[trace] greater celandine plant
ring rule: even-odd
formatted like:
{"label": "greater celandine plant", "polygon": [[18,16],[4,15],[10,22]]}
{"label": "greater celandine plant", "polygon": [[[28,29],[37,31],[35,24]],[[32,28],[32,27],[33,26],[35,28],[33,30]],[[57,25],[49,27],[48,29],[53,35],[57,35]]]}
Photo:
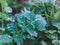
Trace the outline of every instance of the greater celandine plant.
{"label": "greater celandine plant", "polygon": [[56,4],[55,0],[33,0],[33,2],[30,1],[25,3],[20,2],[23,0],[0,0],[1,7],[0,8],[2,7],[2,9],[0,11],[0,45],[60,45],[60,35],[59,37],[60,33],[60,9],[58,5]]}

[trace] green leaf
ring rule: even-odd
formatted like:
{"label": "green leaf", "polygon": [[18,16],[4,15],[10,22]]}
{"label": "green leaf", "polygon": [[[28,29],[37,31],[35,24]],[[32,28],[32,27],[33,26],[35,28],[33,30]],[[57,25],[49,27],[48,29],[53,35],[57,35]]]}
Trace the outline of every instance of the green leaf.
{"label": "green leaf", "polygon": [[7,14],[0,12],[0,16],[4,21],[7,17]]}
{"label": "green leaf", "polygon": [[12,8],[8,6],[4,8],[4,11],[7,13],[12,13]]}
{"label": "green leaf", "polygon": [[36,4],[32,2],[26,2],[27,5],[32,6],[36,6]]}
{"label": "green leaf", "polygon": [[44,41],[41,41],[41,43],[42,45],[46,45],[48,44]]}
{"label": "green leaf", "polygon": [[27,39],[30,39],[35,40],[35,38],[33,36],[29,35],[25,35],[26,40]]}
{"label": "green leaf", "polygon": [[55,30],[46,30],[43,32],[52,34],[58,32]]}
{"label": "green leaf", "polygon": [[3,45],[1,42],[0,45]]}
{"label": "green leaf", "polygon": [[51,39],[58,39],[58,34],[54,33],[53,34],[47,33],[46,36]]}
{"label": "green leaf", "polygon": [[59,40],[52,40],[52,44],[57,45],[59,44]]}
{"label": "green leaf", "polygon": [[10,33],[17,33],[18,30],[16,25],[13,23],[9,23],[8,25],[7,23],[7,28]]}
{"label": "green leaf", "polygon": [[26,31],[32,36],[37,37],[38,34],[37,33],[35,29],[31,27],[33,26],[30,25],[28,26]]}
{"label": "green leaf", "polygon": [[53,18],[53,21],[56,22],[60,22],[60,10],[56,12]]}
{"label": "green leaf", "polygon": [[40,31],[44,31],[45,29],[45,27],[47,23],[44,18],[40,15],[36,15],[36,21],[33,23],[38,30]]}
{"label": "green leaf", "polygon": [[25,11],[25,14],[23,14],[25,18],[26,17],[29,21],[34,21],[35,19],[35,14],[31,12],[27,11],[29,12]]}
{"label": "green leaf", "polygon": [[0,1],[2,8],[3,11],[5,7],[8,6],[7,2],[4,0],[1,1],[1,0]]}
{"label": "green leaf", "polygon": [[20,3],[19,3],[15,0],[11,0],[10,4],[12,8],[22,7],[23,9],[24,5]]}
{"label": "green leaf", "polygon": [[15,14],[16,20],[17,18],[18,23],[25,23],[25,19],[23,15],[19,14]]}
{"label": "green leaf", "polygon": [[0,35],[0,43],[11,43],[13,39],[12,38],[12,37],[6,34],[2,35]]}
{"label": "green leaf", "polygon": [[35,14],[36,13],[37,14],[41,14],[43,10],[39,8],[36,8]]}
{"label": "green leaf", "polygon": [[0,27],[0,29],[1,31],[5,31],[5,28]]}
{"label": "green leaf", "polygon": [[53,22],[53,25],[59,29],[60,31],[60,23],[58,22]]}
{"label": "green leaf", "polygon": [[60,34],[60,30],[56,31]]}
{"label": "green leaf", "polygon": [[17,42],[17,45],[22,45],[23,43],[23,35],[17,34],[16,33],[13,37],[15,42]]}
{"label": "green leaf", "polygon": [[7,17],[5,21],[15,22],[15,17],[11,14],[7,14]]}
{"label": "green leaf", "polygon": [[27,32],[26,29],[27,31],[27,27],[25,26],[22,27],[22,32]]}

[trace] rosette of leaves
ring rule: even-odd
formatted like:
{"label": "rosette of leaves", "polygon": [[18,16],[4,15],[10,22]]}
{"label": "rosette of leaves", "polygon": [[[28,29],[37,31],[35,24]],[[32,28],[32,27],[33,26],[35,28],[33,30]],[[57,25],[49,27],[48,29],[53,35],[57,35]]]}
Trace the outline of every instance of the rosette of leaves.
{"label": "rosette of leaves", "polygon": [[[13,0],[8,1],[10,0],[7,0],[3,1],[5,0],[0,0],[0,2],[2,6],[2,12],[0,12],[0,45],[28,45],[27,43],[29,43],[29,45],[47,45],[51,44],[49,45],[59,45],[60,43],[60,35],[59,37],[60,33],[60,22],[58,21],[54,21],[59,19],[60,21],[60,18],[57,17],[59,17],[59,13],[57,8],[59,6],[55,7],[57,6],[52,4],[54,3],[50,3],[49,1],[47,2],[33,3],[29,4],[31,3],[28,4],[27,2],[28,5],[27,6],[30,4],[29,9],[30,7],[30,10],[26,7],[25,6],[23,10],[21,10],[21,13],[17,13],[14,15],[12,14],[13,10],[13,8],[15,8],[21,6],[19,2],[16,1],[18,0],[11,1]],[[54,20],[52,23],[52,18]],[[57,14],[54,13],[58,12]],[[47,26],[48,25],[50,26]]]}

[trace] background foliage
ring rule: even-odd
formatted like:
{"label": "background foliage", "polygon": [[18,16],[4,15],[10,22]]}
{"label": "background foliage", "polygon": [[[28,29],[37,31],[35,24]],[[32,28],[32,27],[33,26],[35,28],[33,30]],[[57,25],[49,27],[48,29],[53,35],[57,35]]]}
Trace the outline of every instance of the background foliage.
{"label": "background foliage", "polygon": [[43,0],[45,1],[41,0],[27,1],[26,2],[21,0],[0,0],[0,45],[60,45],[60,7],[56,4],[55,0],[51,1],[53,0]]}

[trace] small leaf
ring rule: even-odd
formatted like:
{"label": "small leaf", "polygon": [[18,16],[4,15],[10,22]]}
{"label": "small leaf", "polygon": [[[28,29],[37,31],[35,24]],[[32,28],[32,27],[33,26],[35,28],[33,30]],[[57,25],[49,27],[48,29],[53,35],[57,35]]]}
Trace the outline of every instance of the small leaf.
{"label": "small leaf", "polygon": [[7,2],[4,0],[1,1],[1,0],[0,1],[2,8],[3,12],[4,10],[4,8],[8,6]]}
{"label": "small leaf", "polygon": [[0,12],[0,16],[4,21],[7,17],[7,14]]}
{"label": "small leaf", "polygon": [[51,39],[58,39],[58,34],[54,33],[54,34],[47,33],[46,36]]}
{"label": "small leaf", "polygon": [[26,2],[27,5],[32,6],[36,6],[36,4],[32,2]]}
{"label": "small leaf", "polygon": [[25,12],[27,13],[24,15],[28,20],[33,21],[34,21],[35,17],[35,14],[31,12],[29,13]]}
{"label": "small leaf", "polygon": [[17,18],[18,23],[25,23],[25,19],[23,15],[19,14],[15,14],[16,20]]}
{"label": "small leaf", "polygon": [[33,29],[31,25],[28,26],[26,31],[32,36],[37,37],[38,34],[37,33],[34,29],[34,27]]}
{"label": "small leaf", "polygon": [[52,40],[52,44],[57,45],[59,44],[59,40]]}
{"label": "small leaf", "polygon": [[48,44],[44,41],[41,41],[41,43],[42,45],[46,45]]}
{"label": "small leaf", "polygon": [[12,13],[12,8],[10,7],[5,7],[4,11],[7,13]]}
{"label": "small leaf", "polygon": [[17,42],[17,45],[22,45],[23,43],[23,36],[19,34],[15,34],[14,37],[14,41]]}
{"label": "small leaf", "polygon": [[9,23],[8,25],[7,23],[7,28],[10,33],[16,33],[18,30],[15,24],[13,23]]}
{"label": "small leaf", "polygon": [[0,26],[0,30],[3,31],[5,31],[5,28],[1,28]]}
{"label": "small leaf", "polygon": [[49,33],[52,34],[58,31],[54,30],[45,30],[45,33]]}
{"label": "small leaf", "polygon": [[54,22],[60,22],[60,10],[56,12],[53,19]]}
{"label": "small leaf", "polygon": [[24,37],[30,39],[35,40],[35,38],[29,35],[27,35]]}
{"label": "small leaf", "polygon": [[60,23],[59,22],[55,22],[52,24],[60,30]]}

